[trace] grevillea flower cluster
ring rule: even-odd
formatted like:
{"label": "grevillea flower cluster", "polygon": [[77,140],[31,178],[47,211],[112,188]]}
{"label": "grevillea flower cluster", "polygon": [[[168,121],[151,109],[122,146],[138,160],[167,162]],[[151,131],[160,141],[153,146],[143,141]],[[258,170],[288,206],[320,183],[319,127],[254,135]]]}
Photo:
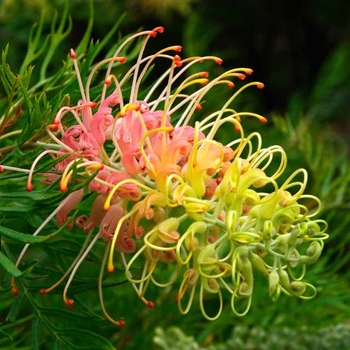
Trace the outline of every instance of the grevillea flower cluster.
{"label": "grevillea flower cluster", "polygon": [[[63,106],[46,130],[50,138],[45,150],[36,158],[28,172],[27,190],[32,192],[37,165],[45,156],[56,159],[55,167],[44,174],[46,183],[59,182],[59,190],[68,195],[33,235],[38,235],[49,221],[55,218],[59,227],[63,225],[68,229],[75,225],[88,234],[80,252],[61,280],[39,292],[45,294],[67,279],[63,294],[64,301],[71,306],[74,301],[68,297],[69,287],[78,268],[99,238],[106,242],[106,250],[100,275],[99,290],[102,309],[108,320],[122,326],[124,320],[114,320],[105,309],[103,300],[102,277],[105,269],[113,273],[116,259],[122,262],[126,277],[141,300],[150,307],[155,306],[147,298],[147,288],[151,284],[161,287],[178,286],[176,302],[182,315],[188,313],[194,300],[198,300],[201,313],[209,320],[216,320],[221,314],[225,300],[229,300],[234,313],[242,317],[250,309],[254,288],[253,274],[260,273],[266,278],[270,296],[275,302],[281,293],[306,299],[315,297],[316,288],[303,280],[307,265],[317,261],[323,249],[327,226],[325,221],[314,219],[320,209],[319,198],[304,193],[307,181],[307,172],[300,168],[289,176],[284,174],[288,157],[280,146],[263,147],[261,135],[257,131],[245,136],[242,125],[246,117],[255,118],[264,124],[268,120],[252,112],[237,112],[232,106],[236,96],[249,87],[264,88],[261,82],[250,82],[233,91],[231,97],[224,101],[217,101],[217,111],[204,115],[202,105],[208,93],[217,86],[226,85],[228,89],[234,89],[234,80],[243,80],[253,72],[248,68],[231,69],[211,79],[206,71],[192,72],[205,60],[221,65],[222,59],[213,56],[180,58],[181,46],[169,46],[152,55],[145,55],[147,41],[164,31],[162,26],[130,36],[112,56],[95,65],[88,77],[81,77],[75,51],[70,52],[80,89],[81,99],[73,106]],[[123,76],[119,76],[117,68],[128,59],[121,54],[130,41],[143,38],[137,60]],[[160,60],[168,63],[168,67],[146,90],[143,82],[154,74],[149,70]],[[94,198],[90,211],[71,220],[68,215],[87,197]],[[218,133],[223,127],[231,131],[232,141],[223,145],[217,138]],[[93,83],[100,87],[98,101],[89,99]],[[217,310],[214,314],[206,308],[206,301],[217,300]],[[105,69],[105,77],[100,85],[94,83],[95,76]],[[88,179],[79,190],[70,190],[77,184],[81,183]],[[26,246],[16,262],[18,266],[28,246]],[[277,181],[283,173],[283,181]]]}

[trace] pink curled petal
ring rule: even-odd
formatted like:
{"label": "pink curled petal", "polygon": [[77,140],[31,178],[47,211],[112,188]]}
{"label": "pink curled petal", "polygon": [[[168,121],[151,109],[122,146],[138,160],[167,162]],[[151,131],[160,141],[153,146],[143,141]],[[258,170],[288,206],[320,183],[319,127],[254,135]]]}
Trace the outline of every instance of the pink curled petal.
{"label": "pink curled petal", "polygon": [[92,205],[90,213],[91,213],[90,217],[89,217],[84,226],[84,231],[87,232],[100,223],[105,216],[106,212],[103,207],[105,202],[106,198],[105,196],[100,195],[98,196],[97,196]]}
{"label": "pink curled petal", "polygon": [[[60,227],[66,223],[69,219],[68,215],[70,211],[76,207],[81,201],[84,195],[84,191],[85,190],[81,189],[71,193],[67,196],[65,204],[61,207],[57,214],[56,218],[57,226]],[[66,229],[71,229],[73,226],[73,224],[69,224]]]}
{"label": "pink curled petal", "polygon": [[83,132],[81,127],[79,125],[75,125],[70,127],[63,133],[62,138],[62,142],[71,148],[76,151],[79,150],[79,146],[78,143],[82,133]]}
{"label": "pink curled petal", "polygon": [[135,176],[139,174],[139,164],[138,160],[140,156],[139,147],[133,147],[128,149],[124,152],[124,153],[121,158],[122,163],[126,172],[131,176]]}
{"label": "pink curled petal", "polygon": [[41,183],[44,184],[51,184],[55,182],[60,176],[59,174],[49,173],[43,173],[44,179],[41,180]]}
{"label": "pink curled petal", "polygon": [[99,145],[103,145],[106,139],[106,131],[112,124],[113,126],[114,118],[109,114],[104,114],[97,112],[94,116],[91,123],[91,132],[94,137]]}
{"label": "pink curled petal", "polygon": [[111,174],[111,173],[108,169],[104,169],[99,171],[94,180],[92,180],[89,184],[89,192],[96,192],[100,194],[106,194],[110,188],[109,186],[104,185],[104,184],[97,181],[96,179],[99,179],[108,182],[107,179]]}
{"label": "pink curled petal", "polygon": [[187,158],[192,148],[192,144],[188,141],[185,139],[180,139],[176,140],[176,139],[172,141],[167,145],[167,153],[165,158],[164,161],[165,164],[178,164],[183,157]]}
{"label": "pink curled petal", "polygon": [[[115,231],[119,221],[125,214],[124,209],[118,204],[113,204],[107,212],[105,212],[105,215],[102,220],[100,225],[99,234],[103,239],[106,242],[110,242],[113,238],[114,234],[116,234]],[[127,222],[125,221],[121,227],[119,234],[118,232],[117,234],[123,235],[125,231],[127,226]]]}
{"label": "pink curled petal", "polygon": [[135,241],[131,238],[127,236],[124,235],[126,234],[118,234],[117,240],[116,243],[115,248],[121,252],[129,254],[134,252],[136,249],[136,245]]}
{"label": "pink curled petal", "polygon": [[[195,135],[195,129],[192,127],[187,125],[185,126],[175,128],[173,133],[174,137],[174,139],[182,138],[188,141],[189,142],[193,143]],[[198,136],[198,140],[202,140],[205,139],[205,135],[200,131],[199,130]]]}
{"label": "pink curled petal", "polygon": [[102,102],[100,108],[105,108],[111,106],[113,107],[114,106],[120,102],[120,98],[118,93],[119,92],[115,91],[104,100]]}

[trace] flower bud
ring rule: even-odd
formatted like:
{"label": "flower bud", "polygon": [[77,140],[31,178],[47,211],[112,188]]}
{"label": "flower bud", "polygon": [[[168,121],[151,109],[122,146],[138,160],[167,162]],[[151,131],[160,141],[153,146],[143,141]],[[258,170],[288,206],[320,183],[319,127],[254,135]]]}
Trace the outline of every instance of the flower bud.
{"label": "flower bud", "polygon": [[308,255],[304,255],[300,256],[299,261],[302,264],[311,264],[316,262],[319,258],[322,252],[322,248],[321,244],[317,241],[312,241],[308,248],[306,254]]}
{"label": "flower bud", "polygon": [[280,292],[279,276],[276,270],[274,268],[269,274],[269,294],[273,301],[275,302],[278,300]]}
{"label": "flower bud", "polygon": [[306,289],[306,287],[305,283],[298,281],[294,281],[290,283],[290,287],[291,287],[290,291],[293,295],[297,296],[301,296],[305,293]]}
{"label": "flower bud", "polygon": [[266,277],[268,276],[268,272],[265,264],[263,260],[259,255],[252,252],[249,253],[249,258],[252,264],[252,266]]}

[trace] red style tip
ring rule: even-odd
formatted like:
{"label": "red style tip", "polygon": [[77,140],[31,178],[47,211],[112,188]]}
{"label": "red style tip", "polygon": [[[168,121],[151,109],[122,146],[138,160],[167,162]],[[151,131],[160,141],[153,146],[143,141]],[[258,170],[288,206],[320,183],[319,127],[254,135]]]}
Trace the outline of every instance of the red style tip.
{"label": "red style tip", "polygon": [[77,56],[74,50],[72,49],[70,49],[70,56],[72,59],[76,59],[77,57]]}
{"label": "red style tip", "polygon": [[266,86],[262,83],[258,83],[260,84],[257,84],[257,88],[260,89],[262,89]]}
{"label": "red style tip", "polygon": [[27,187],[27,191],[30,192],[33,190],[33,185],[32,184],[28,184]]}
{"label": "red style tip", "polygon": [[163,33],[164,31],[164,27],[160,26],[153,29],[159,33]]}
{"label": "red style tip", "polygon": [[13,287],[11,291],[12,291],[13,296],[17,296],[19,293],[19,291],[17,287]]}
{"label": "red style tip", "polygon": [[98,104],[95,102],[91,102],[90,108],[91,107],[92,108],[96,108]]}
{"label": "red style tip", "polygon": [[178,302],[179,299],[177,294],[174,299],[175,302]]}
{"label": "red style tip", "polygon": [[148,301],[147,304],[148,307],[153,309],[155,306],[153,302],[152,301]]}
{"label": "red style tip", "polygon": [[174,46],[174,51],[179,52],[183,51],[182,50],[182,46],[178,45],[176,46]]}
{"label": "red style tip", "polygon": [[150,36],[155,37],[158,33],[162,33],[164,32],[164,28],[162,27],[158,27],[154,28],[150,33]]}
{"label": "red style tip", "polygon": [[268,121],[268,119],[264,117],[261,117],[260,121],[263,123],[267,123]]}
{"label": "red style tip", "polygon": [[238,77],[240,80],[244,80],[246,77],[246,75],[244,74],[239,74]]}
{"label": "red style tip", "polygon": [[118,57],[118,62],[123,63],[127,62],[126,61],[126,57]]}
{"label": "red style tip", "polygon": [[40,289],[39,292],[40,295],[42,295],[46,294],[46,289]]}
{"label": "red style tip", "polygon": [[215,238],[212,236],[208,236],[208,240],[207,238],[208,242],[209,243],[214,243],[215,242]]}
{"label": "red style tip", "polygon": [[67,299],[65,302],[67,306],[71,307],[72,305],[73,307],[74,301],[73,299],[72,299]]}
{"label": "red style tip", "polygon": [[124,327],[125,325],[125,321],[124,320],[120,320],[115,323],[120,327]]}
{"label": "red style tip", "polygon": [[182,60],[180,56],[179,55],[175,55],[174,58],[174,62],[177,67],[183,66],[182,65]]}
{"label": "red style tip", "polygon": [[199,104],[197,104],[196,109],[197,110],[199,111],[202,110],[203,107]]}
{"label": "red style tip", "polygon": [[0,165],[0,173],[1,171],[2,173],[3,169]]}
{"label": "red style tip", "polygon": [[209,74],[209,72],[205,71],[206,72],[202,72],[201,75],[202,77],[207,78],[208,78]]}

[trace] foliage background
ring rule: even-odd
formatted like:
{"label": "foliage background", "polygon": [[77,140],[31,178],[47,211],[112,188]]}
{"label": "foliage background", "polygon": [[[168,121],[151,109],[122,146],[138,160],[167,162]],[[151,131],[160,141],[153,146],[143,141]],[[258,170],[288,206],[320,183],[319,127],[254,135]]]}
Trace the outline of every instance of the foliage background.
{"label": "foliage background", "polygon": [[[180,315],[170,293],[155,293],[157,307],[153,310],[146,309],[134,295],[132,289],[123,284],[122,274],[115,276],[105,294],[111,307],[126,318],[127,326],[119,330],[100,317],[96,291],[92,282],[100,259],[97,249],[87,269],[90,275],[82,274],[75,288],[77,303],[72,310],[64,308],[59,293],[38,298],[34,287],[29,284],[25,296],[15,298],[5,289],[9,277],[1,270],[0,319],[0,348],[30,349],[36,341],[39,349],[51,349],[53,343],[60,343],[62,349],[68,348],[59,339],[66,339],[77,346],[89,346],[89,331],[100,337],[100,348],[108,348],[103,339],[119,349],[153,348],[153,339],[159,349],[195,349],[199,347],[215,349],[295,349],[327,349],[348,349],[350,345],[350,307],[348,302],[349,278],[349,257],[350,187],[349,154],[350,134],[349,111],[350,45],[349,41],[350,5],[348,1],[269,1],[269,6],[256,0],[238,1],[216,0],[214,7],[212,1],[186,0],[181,2],[148,0],[101,1],[95,0],[92,38],[102,40],[122,15],[127,13],[113,41],[142,27],[147,28],[163,25],[167,31],[150,44],[159,47],[169,44],[183,44],[183,56],[213,54],[224,58],[224,65],[218,69],[245,66],[253,68],[255,77],[267,86],[262,92],[245,92],[239,100],[237,109],[249,109],[265,115],[271,121],[268,126],[258,127],[267,145],[278,143],[284,147],[289,157],[289,168],[304,167],[310,172],[309,192],[320,197],[324,204],[322,217],[328,221],[330,236],[322,259],[309,270],[308,280],[316,285],[319,293],[315,300],[307,301],[282,297],[276,305],[266,301],[267,295],[264,286],[256,297],[250,313],[242,319],[235,318],[227,308],[219,320],[208,324],[195,308],[186,316]],[[3,0],[0,5],[0,49],[10,43],[8,61],[13,72],[19,72],[26,52],[30,27],[40,20],[41,12],[45,10],[44,31],[48,33],[56,10],[60,19],[64,11],[64,1],[19,1]],[[60,67],[70,48],[78,46],[88,26],[89,6],[88,1],[70,0],[68,9],[72,19],[72,31],[60,44],[47,71],[49,75]],[[45,214],[40,212],[20,222],[0,212],[6,226],[22,232],[32,231]],[[40,275],[47,273],[56,280],[54,263],[45,272],[40,264],[34,272]],[[60,250],[64,252],[74,248],[65,245],[66,232],[61,232]],[[55,250],[48,244],[43,246],[45,254],[54,254]],[[40,80],[40,70],[34,68],[32,81]],[[21,246],[12,244],[11,250],[15,256]],[[12,188],[5,189],[0,186],[1,192],[19,189],[14,183]],[[217,95],[206,103],[214,108]],[[8,253],[8,244],[3,242],[1,251]],[[4,196],[0,196],[0,207],[6,206]],[[38,335],[34,341],[27,336],[32,332]],[[68,264],[56,257],[55,263]],[[31,259],[39,258],[33,249]],[[256,122],[246,127],[256,129]],[[69,337],[64,330],[70,330]],[[76,244],[81,244],[78,236]]]}

